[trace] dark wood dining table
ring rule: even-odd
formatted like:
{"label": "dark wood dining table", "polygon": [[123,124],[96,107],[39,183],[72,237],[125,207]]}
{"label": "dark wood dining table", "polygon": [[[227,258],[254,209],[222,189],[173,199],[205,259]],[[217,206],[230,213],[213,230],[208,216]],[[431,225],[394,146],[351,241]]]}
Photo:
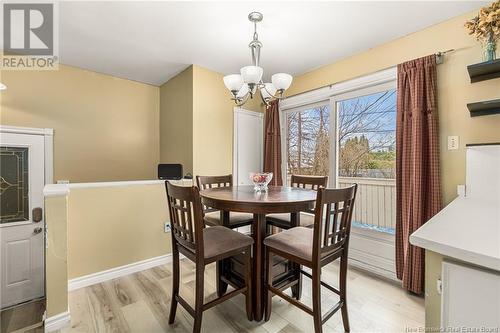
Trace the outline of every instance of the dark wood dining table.
{"label": "dark wood dining table", "polygon": [[[313,207],[318,192],[311,190],[293,187],[277,186],[270,186],[266,192],[255,192],[253,186],[249,185],[206,189],[200,192],[203,204],[221,211],[223,225],[229,225],[229,212],[239,212],[252,213],[254,217],[252,228],[252,236],[254,240],[253,261],[253,317],[254,321],[262,321],[265,308],[264,294],[265,278],[264,270],[265,264],[263,241],[267,234],[266,215],[274,213],[290,213],[292,225],[299,225],[300,211],[305,211]],[[218,274],[228,271],[230,264],[226,261],[218,264]],[[295,281],[293,292],[300,293],[300,285]],[[292,272],[298,281],[298,271]],[[217,288],[222,288],[225,293],[226,284]]]}

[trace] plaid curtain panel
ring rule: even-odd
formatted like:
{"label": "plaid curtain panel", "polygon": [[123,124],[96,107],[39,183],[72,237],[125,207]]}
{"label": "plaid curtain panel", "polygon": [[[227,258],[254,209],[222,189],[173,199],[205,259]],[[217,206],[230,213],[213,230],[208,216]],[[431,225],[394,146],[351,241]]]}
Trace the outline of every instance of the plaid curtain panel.
{"label": "plaid curtain panel", "polygon": [[273,172],[273,177],[271,181],[271,185],[282,186],[281,154],[281,131],[279,117],[279,110],[278,101],[276,100],[270,103],[265,112],[264,125],[265,129],[264,138],[264,172]]}
{"label": "plaid curtain panel", "polygon": [[404,288],[417,294],[422,294],[424,290],[424,249],[409,244],[409,236],[439,211],[442,207],[440,181],[439,142],[437,99],[437,82],[436,59],[434,54],[398,65],[397,115],[396,136],[396,194],[397,198],[396,207],[396,265],[397,277],[402,280],[402,284]]}

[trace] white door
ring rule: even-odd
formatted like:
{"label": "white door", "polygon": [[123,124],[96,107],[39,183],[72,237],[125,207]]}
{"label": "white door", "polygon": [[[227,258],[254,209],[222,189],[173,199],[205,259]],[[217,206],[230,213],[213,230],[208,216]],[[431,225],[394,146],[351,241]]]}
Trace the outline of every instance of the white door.
{"label": "white door", "polygon": [[3,308],[43,296],[44,290],[44,229],[43,213],[39,210],[43,207],[44,165],[44,136],[0,132],[0,216],[0,296],[1,308]]}
{"label": "white door", "polygon": [[251,172],[258,172],[262,171],[263,165],[263,113],[250,111],[239,108],[235,108],[234,115],[234,140],[233,163],[233,180],[235,184],[242,185],[250,185],[251,183],[249,176]]}

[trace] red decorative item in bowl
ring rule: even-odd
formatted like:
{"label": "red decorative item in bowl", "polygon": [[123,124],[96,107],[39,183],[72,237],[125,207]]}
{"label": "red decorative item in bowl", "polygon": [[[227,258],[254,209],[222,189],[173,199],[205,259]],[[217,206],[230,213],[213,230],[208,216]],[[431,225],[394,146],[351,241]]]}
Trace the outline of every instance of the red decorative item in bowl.
{"label": "red decorative item in bowl", "polygon": [[263,191],[267,191],[269,182],[272,180],[273,175],[272,171],[268,173],[251,173],[250,176],[250,180],[253,182],[254,186],[254,190],[258,192]]}

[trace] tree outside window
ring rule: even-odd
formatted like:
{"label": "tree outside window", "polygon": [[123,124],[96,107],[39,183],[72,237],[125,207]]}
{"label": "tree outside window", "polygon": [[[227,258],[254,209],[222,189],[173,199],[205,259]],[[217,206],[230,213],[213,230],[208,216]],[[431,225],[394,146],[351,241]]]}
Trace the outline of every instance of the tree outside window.
{"label": "tree outside window", "polygon": [[[395,142],[396,90],[391,90],[345,100],[337,102],[338,124],[339,168],[338,173],[340,177],[395,178]],[[326,104],[297,112],[288,113],[286,118],[287,134],[286,138],[287,154],[287,174],[318,175],[328,175],[331,162],[329,145],[330,135],[330,106]]]}

